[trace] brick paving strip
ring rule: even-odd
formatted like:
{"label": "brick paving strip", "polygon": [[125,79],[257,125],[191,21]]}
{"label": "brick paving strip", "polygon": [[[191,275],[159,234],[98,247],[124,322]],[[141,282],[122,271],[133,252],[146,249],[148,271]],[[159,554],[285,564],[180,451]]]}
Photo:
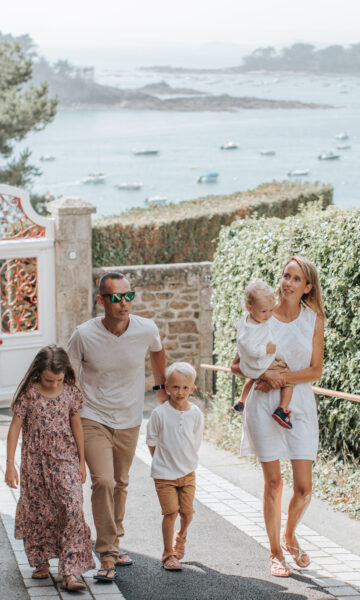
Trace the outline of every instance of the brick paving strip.
{"label": "brick paving strip", "polygon": [[[338,600],[360,600],[360,557],[301,523],[297,530],[297,536],[302,548],[311,554],[311,568],[301,570],[302,574],[315,582]],[[268,550],[269,546],[263,519],[262,504],[259,499],[200,465],[197,471],[197,484],[196,499]],[[37,580],[31,579],[32,568],[30,568],[23,548],[23,541],[14,539],[14,522],[16,506],[20,490],[12,490],[5,485],[3,474],[0,481],[0,508],[1,516],[27,590],[32,600],[72,599],[75,595],[59,588],[60,577],[51,573],[51,578],[46,580]],[[87,591],[78,595],[83,600],[126,600],[115,585],[98,585],[93,580],[94,571],[89,571],[82,576],[87,586]],[[136,453],[137,458],[150,466],[151,460],[150,455],[145,443],[145,423],[144,421]],[[6,445],[4,441],[0,441],[0,465],[5,465]],[[57,560],[51,560],[50,565],[51,570],[56,572]],[[289,558],[287,554],[287,560],[292,567],[300,570]],[[17,465],[20,461],[20,449],[18,448],[16,458]],[[99,566],[98,558],[94,555],[95,563]],[[284,513],[281,521],[285,523],[286,517]]]}
{"label": "brick paving strip", "polygon": [[[82,578],[87,587],[86,591],[76,594],[61,589],[60,584],[62,577],[57,576],[57,568],[58,560],[53,558],[50,562],[50,569],[51,577],[44,580],[36,580],[31,578],[33,568],[30,567],[24,550],[23,541],[14,538],[14,524],[16,505],[19,495],[19,489],[11,489],[4,483],[4,471],[3,467],[6,463],[6,443],[0,440],[0,513],[10,544],[15,555],[16,560],[26,588],[31,600],[74,600],[75,595],[82,600],[126,600],[118,588],[116,584],[98,584],[93,579],[96,570],[90,570],[84,574]],[[20,461],[20,443],[17,448],[16,459],[16,464],[19,469]],[[94,553],[94,559],[98,569],[100,564],[96,555]]]}

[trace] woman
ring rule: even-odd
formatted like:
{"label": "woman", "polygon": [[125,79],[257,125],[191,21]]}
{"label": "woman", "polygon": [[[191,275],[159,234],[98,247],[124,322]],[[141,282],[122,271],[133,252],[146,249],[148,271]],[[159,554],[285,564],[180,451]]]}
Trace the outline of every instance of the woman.
{"label": "woman", "polygon": [[[241,447],[242,455],[256,455],[261,462],[264,478],[264,519],[270,543],[271,575],[288,578],[292,572],[284,560],[283,549],[291,554],[296,564],[303,569],[310,564],[310,558],[300,547],[295,535],[295,529],[311,500],[312,482],[312,461],[316,458],[318,443],[318,420],[315,400],[310,383],[320,379],[322,371],[324,330],[324,311],[317,268],[304,256],[293,256],[285,263],[279,291],[279,301],[269,322],[272,340],[276,345],[276,355],[286,362],[290,369],[286,372],[266,371],[259,382],[253,384],[245,405],[243,436]],[[282,480],[279,459],[290,459],[292,464],[294,492],[289,504],[285,531],[280,542]],[[291,430],[280,428],[271,416],[279,403],[279,388],[287,383],[295,384],[291,404],[293,426]],[[239,357],[236,353],[231,369],[234,374],[242,375],[239,366]]]}

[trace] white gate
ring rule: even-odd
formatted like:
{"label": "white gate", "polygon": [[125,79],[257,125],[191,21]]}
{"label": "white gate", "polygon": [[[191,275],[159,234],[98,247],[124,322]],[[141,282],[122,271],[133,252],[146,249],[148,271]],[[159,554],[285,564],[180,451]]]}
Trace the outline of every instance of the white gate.
{"label": "white gate", "polygon": [[55,311],[55,273],[54,224],[52,220],[38,215],[31,206],[28,192],[17,188],[0,184],[0,406],[8,406],[17,387],[38,350],[45,345],[56,342]]}

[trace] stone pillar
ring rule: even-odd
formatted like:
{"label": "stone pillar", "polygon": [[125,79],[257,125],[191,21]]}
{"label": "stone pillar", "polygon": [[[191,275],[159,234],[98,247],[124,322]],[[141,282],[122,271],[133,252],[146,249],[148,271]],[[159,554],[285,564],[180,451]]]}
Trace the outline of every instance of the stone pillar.
{"label": "stone pillar", "polygon": [[72,333],[76,326],[92,317],[92,262],[91,239],[91,214],[96,212],[96,207],[80,198],[63,197],[48,203],[47,208],[55,222],[55,244],[56,318],[56,334],[57,344],[65,347]]}

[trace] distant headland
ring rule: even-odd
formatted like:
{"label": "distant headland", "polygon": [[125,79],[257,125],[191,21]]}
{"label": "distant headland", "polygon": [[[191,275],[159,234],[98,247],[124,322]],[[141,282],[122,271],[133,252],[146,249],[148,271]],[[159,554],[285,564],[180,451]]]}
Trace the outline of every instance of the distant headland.
{"label": "distant headland", "polygon": [[[95,81],[95,75],[93,67],[77,68],[66,60],[59,60],[51,65],[44,57],[38,56],[34,42],[29,35],[14,37],[10,35],[4,35],[0,33],[0,41],[15,41],[20,45],[24,54],[32,59],[32,83],[37,85],[44,81],[48,84],[50,95],[58,97],[59,108],[68,109],[101,109],[106,108],[119,109],[193,112],[198,111],[236,111],[244,109],[315,109],[334,108],[326,104],[305,103],[291,100],[278,100],[253,97],[239,97],[226,94],[216,95],[211,95],[195,89],[185,88],[173,88],[164,81],[160,81],[142,87],[129,89],[120,89],[114,86],[102,85]],[[154,67],[150,69],[161,73],[170,72],[204,72],[207,70],[187,69],[178,69],[170,67]],[[215,70],[219,73],[232,72],[240,72],[245,67],[235,67],[231,69]],[[253,54],[244,58],[245,64],[253,65],[254,59]],[[264,58],[264,52],[254,51],[261,64]],[[273,55],[269,49],[265,49],[269,55]]]}

